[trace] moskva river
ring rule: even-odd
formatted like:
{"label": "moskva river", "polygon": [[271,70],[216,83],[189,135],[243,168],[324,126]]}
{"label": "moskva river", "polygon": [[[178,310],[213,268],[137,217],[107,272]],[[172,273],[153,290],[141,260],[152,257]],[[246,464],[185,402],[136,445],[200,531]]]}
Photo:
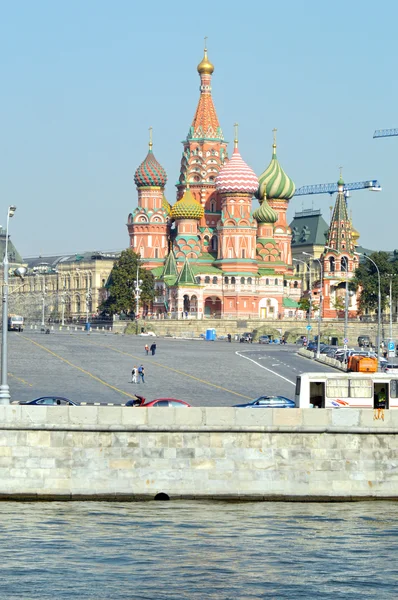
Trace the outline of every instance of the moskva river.
{"label": "moskva river", "polygon": [[387,502],[332,504],[290,503],[209,503],[179,502],[113,503],[18,503],[4,502],[0,504],[0,600],[52,599],[109,600],[215,599],[220,600],[271,599],[396,599],[398,595],[398,504]]}

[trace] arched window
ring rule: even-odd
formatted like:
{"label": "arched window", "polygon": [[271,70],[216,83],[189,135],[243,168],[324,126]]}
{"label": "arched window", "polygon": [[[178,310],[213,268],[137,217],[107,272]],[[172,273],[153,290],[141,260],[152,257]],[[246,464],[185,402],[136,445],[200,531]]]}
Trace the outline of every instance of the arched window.
{"label": "arched window", "polygon": [[298,282],[296,281],[294,281],[294,288],[298,288]]}
{"label": "arched window", "polygon": [[344,256],[342,257],[341,258],[341,271],[347,272],[348,270],[348,258]]}
{"label": "arched window", "polygon": [[159,258],[159,253],[158,248],[155,248],[155,257],[156,259]]}
{"label": "arched window", "polygon": [[236,281],[235,277],[231,277],[231,284],[235,284],[236,282]]}
{"label": "arched window", "polygon": [[201,277],[199,276],[198,275],[195,279],[197,284],[200,284],[201,282]]}
{"label": "arched window", "polygon": [[287,287],[287,282],[288,284],[287,280],[284,280],[283,283],[284,287]]}
{"label": "arched window", "polygon": [[329,268],[330,272],[334,272],[335,270],[335,258],[332,256],[330,256],[329,259]]}
{"label": "arched window", "polygon": [[266,282],[266,285],[269,285],[269,280],[267,277],[265,284]]}
{"label": "arched window", "polygon": [[217,251],[218,247],[218,240],[217,236],[213,236],[211,241],[212,249],[213,251]]}
{"label": "arched window", "polygon": [[205,283],[208,284],[210,283],[210,278],[209,276],[205,276]]}
{"label": "arched window", "polygon": [[229,283],[229,278],[227,277],[224,278],[224,283],[227,284]]}
{"label": "arched window", "polygon": [[[215,211],[215,201],[213,201],[215,200],[211,201],[210,206],[210,212],[214,213]],[[214,179],[215,178],[210,178],[210,180]]]}
{"label": "arched window", "polygon": [[240,282],[241,284],[245,284],[245,278],[243,277],[241,277]]}
{"label": "arched window", "polygon": [[218,282],[218,278],[215,276],[214,275],[212,282],[213,284],[217,284]]}
{"label": "arched window", "polygon": [[274,284],[277,285],[278,285],[278,279],[275,279]]}
{"label": "arched window", "polygon": [[251,285],[252,283],[252,278],[250,277],[248,277],[247,282],[247,284]]}

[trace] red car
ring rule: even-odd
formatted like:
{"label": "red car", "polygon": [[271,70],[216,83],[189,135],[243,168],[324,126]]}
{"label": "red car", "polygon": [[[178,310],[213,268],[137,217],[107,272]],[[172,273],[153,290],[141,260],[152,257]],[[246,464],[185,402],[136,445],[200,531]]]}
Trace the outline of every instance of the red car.
{"label": "red car", "polygon": [[190,407],[191,405],[184,401],[172,398],[160,398],[147,402],[145,398],[141,396],[136,396],[138,400],[131,400],[126,402],[126,406],[151,407],[176,407],[181,408]]}

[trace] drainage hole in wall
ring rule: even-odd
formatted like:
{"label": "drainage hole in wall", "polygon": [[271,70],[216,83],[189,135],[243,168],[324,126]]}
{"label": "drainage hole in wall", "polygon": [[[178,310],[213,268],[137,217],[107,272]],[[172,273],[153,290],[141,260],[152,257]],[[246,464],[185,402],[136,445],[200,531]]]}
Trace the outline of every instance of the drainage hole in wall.
{"label": "drainage hole in wall", "polygon": [[169,498],[168,494],[162,492],[155,495],[154,500],[159,501],[168,501],[170,500],[170,496]]}

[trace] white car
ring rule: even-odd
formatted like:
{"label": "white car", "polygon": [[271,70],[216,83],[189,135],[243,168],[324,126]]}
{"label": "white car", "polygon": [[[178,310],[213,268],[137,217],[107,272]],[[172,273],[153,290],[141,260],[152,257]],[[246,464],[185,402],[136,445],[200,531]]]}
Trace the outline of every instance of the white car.
{"label": "white car", "polygon": [[382,367],[384,372],[387,373],[394,374],[398,374],[398,364],[388,363],[384,365],[382,365]]}

